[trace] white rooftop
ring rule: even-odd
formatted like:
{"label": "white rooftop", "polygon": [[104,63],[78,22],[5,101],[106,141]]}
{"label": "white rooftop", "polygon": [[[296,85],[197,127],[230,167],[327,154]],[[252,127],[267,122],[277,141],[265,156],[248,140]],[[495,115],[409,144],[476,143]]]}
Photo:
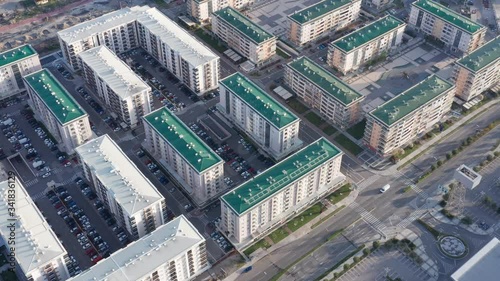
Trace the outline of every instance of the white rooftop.
{"label": "white rooftop", "polygon": [[108,135],[103,135],[84,144],[76,148],[76,151],[95,174],[95,175],[117,202],[129,216],[131,216],[147,207],[152,205],[164,198],[153,185],[119,147]]}
{"label": "white rooftop", "polygon": [[79,41],[113,28],[117,26],[137,21],[145,27],[184,59],[192,65],[195,66],[208,62],[219,57],[208,48],[169,18],[155,8],[147,6],[136,6],[125,8],[109,13],[97,18],[81,23],[58,32],[59,37],[67,43],[71,43]]}
{"label": "white rooftop", "polygon": [[151,88],[120,59],[111,51],[106,46],[99,46],[83,52],[79,54],[83,62],[90,66],[103,81],[118,95],[123,99],[125,99],[147,89]]}
{"label": "white rooftop", "polygon": [[456,281],[470,281],[485,280],[483,281],[492,280],[498,280],[500,272],[499,268],[500,262],[500,241],[496,238],[494,238],[487,244],[463,265],[454,273],[451,276],[452,279]]}
{"label": "white rooftop", "polygon": [[170,222],[160,227],[148,235],[130,244],[125,248],[121,249],[114,253],[108,258],[99,262],[88,270],[69,280],[73,281],[106,280],[132,281],[139,280],[147,274],[149,274],[155,269],[165,264],[183,254],[197,244],[206,240],[203,237],[185,217],[181,215]]}
{"label": "white rooftop", "polygon": [[[24,274],[28,275],[34,270],[57,258],[62,258],[67,253],[55,234],[37,207],[31,199],[25,189],[18,180],[12,182],[9,178],[9,181],[0,182],[0,232],[3,238],[8,238],[10,235],[9,224],[16,223],[15,249],[16,259]],[[15,217],[10,216],[8,203],[9,185],[15,186]]]}

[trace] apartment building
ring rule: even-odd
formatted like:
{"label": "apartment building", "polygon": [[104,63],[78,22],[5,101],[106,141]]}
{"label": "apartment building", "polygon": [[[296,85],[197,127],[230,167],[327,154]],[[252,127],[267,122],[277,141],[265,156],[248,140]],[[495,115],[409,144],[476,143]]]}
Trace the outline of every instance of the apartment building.
{"label": "apartment building", "polygon": [[0,53],[0,100],[13,96],[25,90],[25,88],[22,77],[39,70],[42,68],[40,62],[37,52],[29,45],[25,45]]}
{"label": "apartment building", "polygon": [[194,19],[200,23],[208,23],[211,19],[213,13],[227,7],[232,7],[232,8],[240,10],[253,4],[255,0],[187,0],[187,13]]}
{"label": "apartment building", "polygon": [[69,154],[73,153],[76,147],[84,143],[92,138],[92,133],[88,114],[59,82],[48,69],[43,69],[24,77],[24,83],[30,98],[28,102],[35,113],[35,117],[42,122],[59,144],[59,149]]}
{"label": "apartment building", "polygon": [[180,216],[160,227],[147,236],[144,237],[115,252],[108,257],[77,276],[70,279],[67,281],[84,281],[93,280],[98,281],[113,280],[156,281],[167,281],[171,280],[184,281],[192,280],[211,266],[207,261],[206,240],[188,220],[182,214]]}
{"label": "apartment building", "polygon": [[407,24],[391,15],[388,15],[329,44],[327,61],[330,66],[338,70],[344,74],[357,69],[367,62],[400,45],[406,25]]}
{"label": "apartment building", "polygon": [[243,248],[263,236],[274,227],[285,222],[292,216],[301,210],[314,203],[322,196],[344,181],[345,177],[340,171],[341,162],[343,153],[325,138],[321,138],[314,142],[250,180],[232,190],[221,197],[221,221],[219,225],[221,229],[238,248]]}
{"label": "apartment building", "polygon": [[249,137],[264,151],[272,157],[278,160],[285,157],[302,146],[302,141],[298,138],[299,130],[300,118],[298,118],[285,107],[268,95],[265,91],[255,84],[248,78],[238,72],[220,81],[220,101],[218,105],[222,113],[241,130]]}
{"label": "apartment building", "polygon": [[99,46],[80,53],[79,56],[81,58],[83,70],[83,75],[86,82],[100,98],[107,108],[118,116],[120,120],[132,128],[140,124],[142,116],[149,114],[152,110],[152,106],[153,100],[150,86],[143,81],[140,77],[121,60],[105,46]]}
{"label": "apartment building", "polygon": [[259,65],[268,60],[276,54],[276,46],[277,38],[266,31],[236,10],[230,7],[225,8],[213,13],[212,24],[212,31],[223,41],[230,47],[255,64]]}
{"label": "apartment building", "polygon": [[58,36],[63,54],[66,60],[74,70],[82,69],[78,59],[78,54],[91,48],[103,45],[107,47],[113,52],[118,54],[140,46],[145,50],[196,94],[200,95],[217,88],[219,75],[219,57],[203,44],[176,23],[154,8],[147,6],[134,6],[111,12],[102,16],[76,25],[58,32]]}
{"label": "apartment building", "polygon": [[220,194],[224,188],[223,179],[224,177],[223,160],[176,116],[166,108],[162,108],[144,116],[145,139],[145,143],[148,150],[154,155],[159,157],[161,162],[184,188],[198,205],[205,205],[213,198]]}
{"label": "apartment building", "polygon": [[363,117],[363,112],[361,104],[365,97],[336,77],[319,65],[310,59],[304,56],[296,59],[288,64],[285,69],[285,76],[284,82],[297,96],[302,101],[311,108],[317,110],[324,119],[341,128],[347,128],[359,122]]}
{"label": "apartment building", "polygon": [[363,139],[364,144],[379,155],[387,156],[394,152],[399,148],[403,148],[419,136],[433,128],[450,109],[455,91],[454,85],[442,79],[435,75],[431,75],[424,80],[371,111],[367,115],[367,122]]}
{"label": "apartment building", "polygon": [[[9,262],[16,261],[16,270],[19,280],[43,281],[56,280],[65,280],[69,278],[69,274],[66,263],[70,261],[65,249],[37,206],[35,204],[20,181],[9,171],[8,179],[0,183],[0,215],[1,219],[0,226],[0,246],[5,246]],[[3,270],[9,270],[10,266]]]}
{"label": "apartment building", "polygon": [[386,5],[393,3],[393,1],[389,0],[362,0],[362,6],[366,8],[367,11],[369,11],[373,9],[380,10],[381,10],[386,7],[388,6]]}
{"label": "apartment building", "polygon": [[469,19],[442,5],[430,0],[419,0],[412,3],[409,19],[409,25],[417,30],[435,38],[442,42],[453,51],[460,51],[468,53],[474,50],[483,43],[486,31],[486,28],[480,24]]}
{"label": "apartment building", "polygon": [[472,100],[486,90],[495,86],[500,82],[500,35],[495,38],[456,62],[453,76],[456,87],[456,96],[466,102]]}
{"label": "apartment building", "polygon": [[136,239],[143,237],[157,229],[167,221],[167,212],[165,199],[154,186],[111,138],[107,135],[103,135],[80,146],[76,150],[86,179],[91,183],[99,198],[106,206],[114,216],[118,224],[125,228]]}
{"label": "apartment building", "polygon": [[325,0],[288,15],[288,18],[290,25],[288,32],[288,36],[291,42],[298,46],[302,46],[320,37],[328,34],[328,32],[341,29],[358,19],[361,6],[361,0]]}

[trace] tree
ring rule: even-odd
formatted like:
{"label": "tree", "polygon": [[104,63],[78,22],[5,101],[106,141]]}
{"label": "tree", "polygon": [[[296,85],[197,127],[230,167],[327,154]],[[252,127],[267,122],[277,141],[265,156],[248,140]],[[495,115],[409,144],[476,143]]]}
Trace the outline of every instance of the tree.
{"label": "tree", "polygon": [[488,155],[486,159],[489,161],[492,161],[494,159],[493,155],[489,154],[491,155]]}
{"label": "tree", "polygon": [[500,155],[500,151],[495,151],[494,154],[495,157],[498,157]]}
{"label": "tree", "polygon": [[363,250],[363,254],[366,256],[370,254],[371,253],[370,249],[366,248]]}
{"label": "tree", "polygon": [[437,168],[436,167],[433,163],[430,168],[432,172],[433,171]]}
{"label": "tree", "polygon": [[450,190],[454,188],[455,187],[455,183],[451,182],[453,183],[450,183],[448,187],[450,188]]}
{"label": "tree", "polygon": [[437,165],[438,167],[442,165],[443,164],[442,160],[438,160],[437,163]]}
{"label": "tree", "polygon": [[452,153],[448,152],[446,155],[446,159],[449,160],[452,158]]}
{"label": "tree", "polygon": [[461,223],[468,225],[471,225],[472,224],[472,220],[469,216],[465,216],[465,217],[461,219]]}
{"label": "tree", "polygon": [[380,246],[380,242],[378,241],[374,241],[372,244],[372,245],[374,249],[378,249]]}
{"label": "tree", "polygon": [[350,264],[346,264],[348,263],[344,264],[343,269],[344,267],[344,271],[346,271],[350,269]]}
{"label": "tree", "polygon": [[453,149],[452,152],[453,156],[454,155],[458,154],[458,150],[457,149]]}
{"label": "tree", "polygon": [[353,259],[354,263],[356,263],[360,262],[361,258],[357,256],[356,255]]}

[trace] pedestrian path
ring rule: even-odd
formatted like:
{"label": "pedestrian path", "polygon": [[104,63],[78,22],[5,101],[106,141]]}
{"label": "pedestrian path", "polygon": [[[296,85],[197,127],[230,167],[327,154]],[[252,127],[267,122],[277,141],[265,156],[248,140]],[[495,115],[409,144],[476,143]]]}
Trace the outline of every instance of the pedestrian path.
{"label": "pedestrian path", "polygon": [[34,179],[27,181],[25,181],[23,185],[24,185],[25,188],[31,187],[32,186],[39,182],[39,179],[38,178],[34,178]]}
{"label": "pedestrian path", "polygon": [[74,180],[80,175],[76,174],[74,175],[70,178],[67,179],[63,182],[58,182],[59,185],[66,185],[71,183],[75,181]]}
{"label": "pedestrian path", "polygon": [[385,224],[383,223],[360,205],[356,202],[352,202],[348,207],[352,209],[358,213],[364,221],[368,224],[373,228],[384,236],[387,234],[383,231],[387,228]]}
{"label": "pedestrian path", "polygon": [[377,175],[374,175],[370,177],[361,182],[358,186],[357,184],[357,189],[360,191],[367,187],[371,185],[381,177]]}
{"label": "pedestrian path", "polygon": [[30,196],[31,198],[34,202],[38,201],[38,200],[43,198],[46,197],[45,192],[44,190],[43,192],[41,192],[32,196]]}

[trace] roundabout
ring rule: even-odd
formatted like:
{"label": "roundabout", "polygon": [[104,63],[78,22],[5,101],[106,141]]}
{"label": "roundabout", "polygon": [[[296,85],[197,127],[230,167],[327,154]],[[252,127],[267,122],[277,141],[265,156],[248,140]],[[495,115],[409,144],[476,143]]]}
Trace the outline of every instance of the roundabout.
{"label": "roundabout", "polygon": [[468,248],[464,241],[461,239],[455,236],[449,235],[445,235],[447,236],[440,237],[438,240],[438,246],[441,252],[447,256],[451,258],[458,259],[460,259],[464,257],[468,254]]}

